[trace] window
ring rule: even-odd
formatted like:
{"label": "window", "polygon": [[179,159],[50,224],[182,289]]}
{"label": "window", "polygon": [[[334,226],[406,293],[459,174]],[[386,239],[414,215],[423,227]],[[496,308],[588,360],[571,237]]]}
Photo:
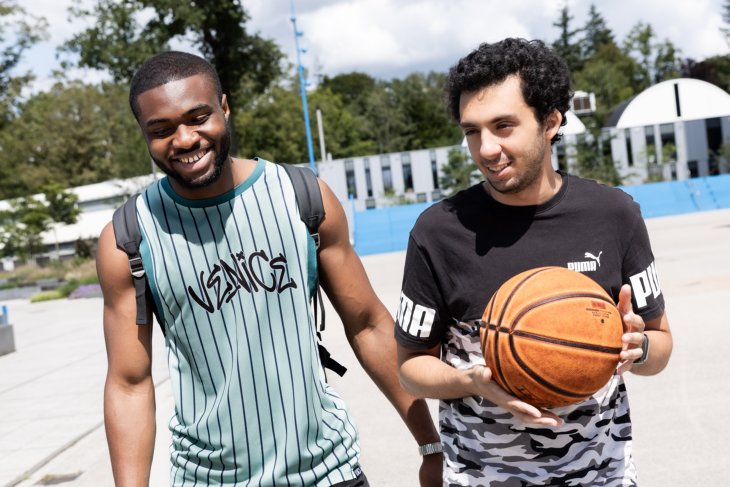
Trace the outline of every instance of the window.
{"label": "window", "polygon": [[350,159],[344,161],[346,176],[346,180],[348,195],[349,196],[354,198],[357,197],[356,190],[356,181],[354,167],[354,161]]}
{"label": "window", "polygon": [[676,146],[675,139],[674,124],[662,124],[660,127],[660,135],[661,139],[663,156],[662,158],[662,162],[667,162],[670,160],[676,160]]}
{"label": "window", "polygon": [[652,164],[656,162],[656,148],[654,132],[654,126],[646,126],[645,129],[646,153],[647,161],[648,164]]}
{"label": "window", "polygon": [[389,192],[393,191],[392,174],[390,160],[389,156],[385,155],[380,157],[380,159],[384,191]]}
{"label": "window", "polygon": [[364,160],[365,172],[366,184],[367,194],[368,198],[373,196],[372,187],[372,179],[371,175],[369,158],[365,158]]}
{"label": "window", "polygon": [[435,150],[430,150],[430,154],[431,166],[433,185],[434,189],[439,189],[439,183],[438,170],[437,159]]}
{"label": "window", "polygon": [[411,163],[411,158],[409,153],[404,153],[401,155],[402,169],[403,173],[404,189],[406,191],[413,191],[413,179]]}
{"label": "window", "polygon": [[709,149],[714,152],[718,152],[722,144],[722,135],[721,120],[722,119],[718,118],[705,119],[706,130]]}

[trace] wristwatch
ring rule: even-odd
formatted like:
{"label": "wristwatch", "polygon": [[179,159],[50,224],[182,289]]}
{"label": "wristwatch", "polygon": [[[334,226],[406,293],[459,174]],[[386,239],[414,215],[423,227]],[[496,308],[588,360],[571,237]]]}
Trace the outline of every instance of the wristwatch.
{"label": "wristwatch", "polygon": [[443,452],[443,446],[441,442],[434,442],[436,443],[431,443],[423,445],[419,445],[418,450],[420,455],[423,456],[439,453]]}
{"label": "wristwatch", "polygon": [[649,340],[648,336],[644,333],[644,339],[642,344],[642,348],[643,352],[641,357],[632,364],[636,365],[641,365],[645,363],[647,361],[649,352]]}

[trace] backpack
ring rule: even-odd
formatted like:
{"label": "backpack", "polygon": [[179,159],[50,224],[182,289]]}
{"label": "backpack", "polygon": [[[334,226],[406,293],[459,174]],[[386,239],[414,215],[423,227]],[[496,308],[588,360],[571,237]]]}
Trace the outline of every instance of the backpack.
{"label": "backpack", "polygon": [[[151,295],[140,253],[141,233],[139,229],[136,212],[136,200],[140,193],[136,193],[127,199],[123,205],[115,210],[112,221],[117,247],[125,252],[128,256],[130,271],[134,281],[136,304],[136,325],[148,325],[147,316],[147,302]],[[301,218],[313,238],[318,252],[320,241],[318,228],[325,215],[320,189],[315,175],[309,168],[299,167],[284,163],[278,163],[287,173],[293,186]],[[331,357],[331,355],[321,343],[321,333],[324,329],[324,308],[318,278],[315,284],[316,291],[313,301],[315,327],[319,355],[322,365],[343,377],[347,369]],[[164,326],[152,299],[149,300],[152,305],[152,311],[160,325],[163,335],[165,334]],[[321,311],[321,317],[318,325],[318,307]]]}

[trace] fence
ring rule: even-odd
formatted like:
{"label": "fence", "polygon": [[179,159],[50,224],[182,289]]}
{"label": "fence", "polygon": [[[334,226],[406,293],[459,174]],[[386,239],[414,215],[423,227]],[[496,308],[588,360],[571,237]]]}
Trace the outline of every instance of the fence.
{"label": "fence", "polygon": [[[730,208],[730,174],[675,181],[652,183],[635,186],[622,186],[621,189],[631,195],[641,206],[642,214],[647,218],[718,209]],[[360,256],[365,255],[406,250],[409,233],[417,218],[432,202],[377,209],[372,209],[354,213],[353,220],[355,249]]]}

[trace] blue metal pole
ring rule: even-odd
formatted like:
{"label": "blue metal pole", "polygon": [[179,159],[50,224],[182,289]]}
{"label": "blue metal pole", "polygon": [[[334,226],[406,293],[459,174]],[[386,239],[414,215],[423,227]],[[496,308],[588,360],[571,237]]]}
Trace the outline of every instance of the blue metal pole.
{"label": "blue metal pole", "polygon": [[304,75],[304,68],[301,61],[301,53],[303,52],[299,45],[299,37],[304,34],[297,29],[295,8],[294,4],[294,0],[290,0],[291,10],[291,21],[293,26],[297,59],[298,71],[300,87],[300,94],[302,101],[308,152],[310,167],[313,172],[317,175],[317,171],[315,163],[312,139],[308,109],[306,90],[306,81]]}

